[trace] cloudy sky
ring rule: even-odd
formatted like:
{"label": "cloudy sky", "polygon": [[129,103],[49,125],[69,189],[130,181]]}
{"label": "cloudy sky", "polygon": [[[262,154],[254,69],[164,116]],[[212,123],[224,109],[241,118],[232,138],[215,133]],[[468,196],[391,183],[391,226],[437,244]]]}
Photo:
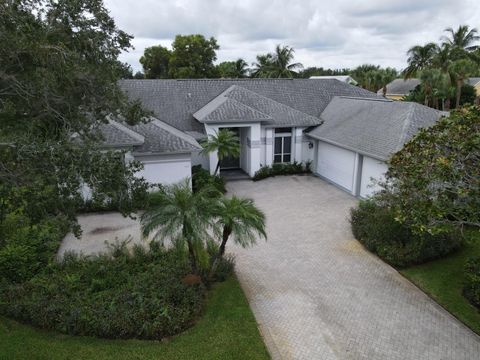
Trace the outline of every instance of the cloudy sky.
{"label": "cloudy sky", "polygon": [[121,60],[129,63],[136,71],[142,69],[138,61],[145,47],[159,44],[169,47],[176,34],[200,33],[207,37],[214,36],[219,42],[218,61],[233,60],[242,57],[249,63],[253,62],[257,54],[272,51],[276,44],[291,45],[296,51],[296,60],[307,66],[321,66],[327,68],[354,67],[365,62],[401,69],[405,67],[407,49],[413,45],[438,40],[444,28],[466,24],[480,29],[480,3],[476,0],[329,0],[129,0],[104,0],[120,28],[134,36],[133,44],[135,49],[122,55]]}

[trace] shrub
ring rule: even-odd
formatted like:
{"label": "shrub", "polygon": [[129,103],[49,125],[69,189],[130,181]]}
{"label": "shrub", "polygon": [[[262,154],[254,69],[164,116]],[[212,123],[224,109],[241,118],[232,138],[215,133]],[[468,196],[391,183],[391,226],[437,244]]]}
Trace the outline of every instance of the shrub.
{"label": "shrub", "polygon": [[192,188],[195,193],[204,187],[209,186],[215,189],[221,193],[226,193],[225,181],[222,177],[218,176],[211,175],[208,170],[202,168],[200,164],[192,167]]}
{"label": "shrub", "polygon": [[468,261],[465,267],[465,283],[463,291],[465,297],[475,306],[480,308],[480,257],[476,257],[469,260]]}
{"label": "shrub", "polygon": [[19,282],[24,281],[32,277],[53,260],[63,238],[66,234],[69,228],[66,219],[60,218],[47,218],[36,224],[31,224],[30,220],[22,215],[11,213],[6,216],[0,227],[0,235],[3,240],[0,249],[0,277],[10,282]]}
{"label": "shrub", "polygon": [[351,216],[350,220],[352,227],[352,231],[356,239],[360,241],[367,249],[375,253],[384,260],[393,265],[402,267],[408,265],[420,263],[443,256],[460,247],[462,238],[458,232],[453,229],[433,235],[426,232],[422,233],[418,233],[414,232],[404,224],[402,224],[396,221],[392,212],[389,208],[376,203],[374,199],[368,199],[360,202],[358,207],[351,210]]}
{"label": "shrub", "polygon": [[158,339],[176,334],[184,330],[192,324],[202,308],[204,296],[204,288],[202,284],[188,285],[181,281],[189,272],[188,263],[173,251],[156,246],[147,251],[137,246],[131,255],[124,247],[116,248],[110,256],[104,255],[89,258],[67,255],[61,263],[52,263],[44,272],[21,284],[7,284],[0,282],[0,313],[42,328],[74,335],[88,335],[107,338],[133,338]]}
{"label": "shrub", "polygon": [[256,181],[261,180],[268,177],[280,175],[288,175],[297,174],[310,173],[311,161],[304,164],[296,162],[290,163],[274,163],[271,167],[267,166],[262,166],[254,175],[253,180]]}
{"label": "shrub", "polygon": [[228,277],[234,273],[235,265],[235,259],[234,255],[230,254],[225,254],[219,262],[216,270],[213,279],[208,279],[209,272],[214,260],[216,255],[218,254],[219,246],[216,242],[212,241],[208,241],[206,249],[209,257],[209,267],[206,269],[204,269],[204,273],[202,275],[206,280],[221,281],[219,282],[225,281]]}

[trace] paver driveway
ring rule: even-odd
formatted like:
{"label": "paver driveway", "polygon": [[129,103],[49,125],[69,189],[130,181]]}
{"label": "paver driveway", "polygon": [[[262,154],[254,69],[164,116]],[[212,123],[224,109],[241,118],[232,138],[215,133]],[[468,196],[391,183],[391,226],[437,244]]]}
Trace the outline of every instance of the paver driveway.
{"label": "paver driveway", "polygon": [[267,216],[268,241],[246,250],[231,246],[237,257],[237,273],[266,341],[274,359],[433,359],[480,359],[480,341],[478,337],[393,269],[365,250],[352,236],[347,218],[349,210],[356,202],[354,198],[321,180],[310,176],[274,177],[260,182],[242,181],[228,183],[228,192],[253,198]]}

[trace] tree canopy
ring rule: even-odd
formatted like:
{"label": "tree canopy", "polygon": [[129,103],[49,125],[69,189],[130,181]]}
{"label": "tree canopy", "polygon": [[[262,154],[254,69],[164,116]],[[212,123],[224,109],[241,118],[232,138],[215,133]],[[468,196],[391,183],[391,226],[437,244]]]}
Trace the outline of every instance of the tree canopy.
{"label": "tree canopy", "polygon": [[0,191],[2,195],[0,214],[4,215],[11,211],[22,211],[36,218],[47,214],[65,214],[73,220],[76,208],[81,200],[80,191],[82,183],[86,183],[98,194],[97,199],[108,197],[110,201],[115,201],[122,211],[129,212],[132,208],[131,195],[146,185],[131,175],[138,169],[138,164],[125,165],[121,153],[104,152],[99,149],[99,126],[106,122],[106,115],[122,116],[131,123],[139,121],[144,113],[139,105],[128,102],[116,84],[120,76],[118,54],[130,47],[131,36],[118,29],[100,0],[71,1],[67,0],[15,0],[0,3],[0,132]]}
{"label": "tree canopy", "polygon": [[168,78],[169,74],[169,63],[171,56],[171,51],[160,45],[148,47],[144,50],[144,54],[139,60],[143,67],[144,73],[146,78],[152,79],[157,78]]}
{"label": "tree canopy", "polygon": [[391,208],[395,211],[397,220],[408,225],[418,232],[426,231],[432,233],[441,232],[450,226],[461,227],[468,226],[480,228],[480,166],[480,108],[471,106],[453,111],[449,117],[444,117],[433,126],[427,129],[423,129],[397,153],[391,158],[387,175],[387,181],[384,185],[386,190],[383,194]]}

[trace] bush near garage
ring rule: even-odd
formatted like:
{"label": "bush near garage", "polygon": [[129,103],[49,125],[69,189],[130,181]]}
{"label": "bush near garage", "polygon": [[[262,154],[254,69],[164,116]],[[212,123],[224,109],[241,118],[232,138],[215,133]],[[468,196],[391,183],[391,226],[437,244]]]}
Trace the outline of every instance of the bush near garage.
{"label": "bush near garage", "polygon": [[350,220],[353,234],[367,249],[376,254],[385,261],[395,266],[404,267],[409,265],[422,263],[437,258],[444,256],[460,247],[462,243],[462,236],[454,227],[437,234],[431,234],[427,232],[421,233],[414,232],[406,225],[398,222],[394,217],[393,211],[384,205],[380,204],[374,198],[360,201],[358,207],[352,209]]}
{"label": "bush near garage", "polygon": [[194,193],[203,188],[207,186],[211,187],[219,192],[223,194],[226,193],[225,182],[224,178],[219,176],[211,175],[208,170],[202,168],[200,164],[192,167],[192,186]]}

